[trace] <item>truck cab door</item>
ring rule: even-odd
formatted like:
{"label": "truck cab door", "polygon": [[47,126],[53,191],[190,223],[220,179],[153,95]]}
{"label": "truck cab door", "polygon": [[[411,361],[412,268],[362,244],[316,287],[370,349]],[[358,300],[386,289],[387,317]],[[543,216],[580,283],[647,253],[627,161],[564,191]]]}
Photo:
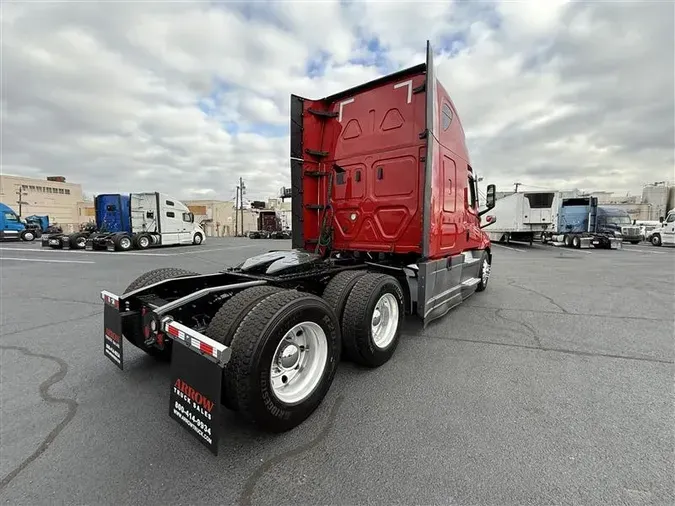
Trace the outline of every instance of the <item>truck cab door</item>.
{"label": "truck cab door", "polygon": [[675,244],[675,212],[670,212],[667,216],[663,229],[661,236],[662,244]]}
{"label": "truck cab door", "polygon": [[478,215],[478,204],[477,183],[472,174],[469,172],[467,183],[465,190],[465,227],[463,241],[465,246],[462,250],[467,250],[476,249],[480,247],[482,237]]}
{"label": "truck cab door", "polygon": [[194,215],[190,212],[182,212],[182,228],[180,234],[180,244],[192,244],[192,236],[194,229]]}
{"label": "truck cab door", "polygon": [[9,211],[4,211],[2,219],[2,234],[3,238],[10,239],[19,238],[21,233],[25,228],[25,227],[20,221],[17,215]]}

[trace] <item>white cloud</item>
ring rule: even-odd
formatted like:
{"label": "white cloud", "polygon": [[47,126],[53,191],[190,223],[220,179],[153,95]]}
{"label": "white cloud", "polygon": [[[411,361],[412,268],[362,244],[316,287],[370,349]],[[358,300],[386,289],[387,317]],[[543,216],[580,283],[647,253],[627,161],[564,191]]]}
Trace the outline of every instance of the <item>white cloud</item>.
{"label": "white cloud", "polygon": [[[290,93],[315,99],[378,77],[383,71],[365,62],[378,62],[391,69],[423,62],[426,38],[435,43],[439,73],[458,108],[467,134],[473,165],[486,180],[509,187],[516,181],[539,187],[557,186],[637,192],[644,182],[673,178],[673,146],[675,139],[673,3],[481,2],[365,2],[269,2],[242,4],[201,2],[171,3],[15,3],[3,5],[2,17],[2,149],[4,172],[43,176],[60,173],[84,185],[86,193],[149,190],[167,191],[180,197],[230,198],[239,176],[245,178],[251,199],[271,196],[289,181],[287,124]],[[320,77],[308,77],[305,66],[320,57],[324,65]],[[385,54],[368,54],[366,43],[376,39]]]}

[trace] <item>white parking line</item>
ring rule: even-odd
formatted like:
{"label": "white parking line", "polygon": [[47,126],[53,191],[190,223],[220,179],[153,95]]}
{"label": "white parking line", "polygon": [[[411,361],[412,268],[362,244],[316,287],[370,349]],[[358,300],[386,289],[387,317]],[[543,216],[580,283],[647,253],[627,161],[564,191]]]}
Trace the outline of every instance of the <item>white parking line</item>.
{"label": "white parking line", "polygon": [[659,254],[663,255],[668,253],[662,251],[644,250],[631,247],[623,247],[622,249],[623,251],[634,252],[644,253],[651,254]]}
{"label": "white parking line", "polygon": [[202,249],[192,249],[189,251],[184,251],[173,253],[160,253],[132,251],[126,252],[89,251],[85,250],[76,250],[72,249],[68,250],[47,248],[36,248],[0,247],[0,251],[25,252],[44,252],[49,253],[53,252],[64,253],[95,254],[109,254],[112,256],[124,255],[141,256],[152,256],[165,257],[187,255],[194,254],[199,255],[211,252],[229,250],[237,250],[247,248],[259,248],[258,244],[248,244],[243,245],[200,250]]}
{"label": "white parking line", "polygon": [[498,246],[498,247],[514,251],[519,252],[524,252],[524,250],[518,249],[500,244],[496,243],[492,243],[493,246]]}
{"label": "white parking line", "polygon": [[31,259],[11,257],[0,257],[0,262],[6,260],[11,260],[25,262],[34,262],[57,263],[66,263],[87,264],[93,264],[96,262],[92,261],[66,260],[46,259]]}

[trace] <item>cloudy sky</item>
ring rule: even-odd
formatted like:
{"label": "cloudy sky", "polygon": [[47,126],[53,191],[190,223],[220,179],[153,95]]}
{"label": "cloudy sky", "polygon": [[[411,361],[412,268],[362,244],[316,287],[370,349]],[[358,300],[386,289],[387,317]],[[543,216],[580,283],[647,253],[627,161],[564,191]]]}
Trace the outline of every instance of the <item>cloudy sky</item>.
{"label": "cloudy sky", "polygon": [[467,134],[473,165],[480,175],[503,191],[518,181],[530,187],[600,189],[637,193],[645,182],[673,179],[675,130],[674,2],[569,2],[542,0],[535,3],[440,2],[264,1],[247,2],[138,2],[2,2],[2,173],[34,176],[65,175],[69,181],[82,183],[86,193],[164,190],[180,198],[233,198],[237,177],[243,176],[251,198],[272,196],[289,181],[288,109],[290,93],[317,98],[423,61],[426,39],[435,46],[437,71],[457,106]]}

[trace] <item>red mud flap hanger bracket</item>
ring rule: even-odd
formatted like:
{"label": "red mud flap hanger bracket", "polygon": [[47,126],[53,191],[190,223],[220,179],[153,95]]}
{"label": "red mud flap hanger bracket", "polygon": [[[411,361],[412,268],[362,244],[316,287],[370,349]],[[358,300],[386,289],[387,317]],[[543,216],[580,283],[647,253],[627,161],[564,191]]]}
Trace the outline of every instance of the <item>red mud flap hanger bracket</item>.
{"label": "red mud flap hanger bracket", "polygon": [[[171,382],[169,415],[208,448],[214,455],[218,455],[223,368],[231,358],[231,349],[224,345],[174,320],[168,315],[161,319],[160,330],[177,345],[172,346],[171,359]],[[101,297],[104,302],[104,355],[123,370],[123,343],[122,320],[127,316],[132,316],[134,312],[121,312],[119,296],[107,291],[101,291]]]}

